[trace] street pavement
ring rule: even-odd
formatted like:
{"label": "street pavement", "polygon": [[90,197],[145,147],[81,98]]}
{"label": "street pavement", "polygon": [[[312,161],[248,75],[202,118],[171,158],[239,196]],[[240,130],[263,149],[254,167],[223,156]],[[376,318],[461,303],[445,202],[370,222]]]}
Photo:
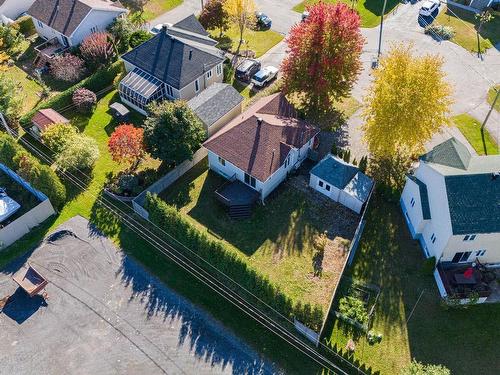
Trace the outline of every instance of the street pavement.
{"label": "street pavement", "polygon": [[[382,54],[386,53],[394,42],[411,43],[418,54],[437,54],[442,56],[447,79],[453,86],[454,103],[451,109],[451,115],[469,113],[480,121],[484,119],[489,109],[486,99],[489,88],[500,81],[500,45],[490,49],[480,59],[476,55],[449,41],[437,41],[424,33],[424,29],[419,25],[418,18],[419,3],[413,4],[409,3],[400,5],[384,20]],[[299,0],[284,0],[280,1],[256,0],[257,7],[273,19],[273,30],[285,34],[295,23],[300,22],[300,14],[291,10]],[[361,102],[371,79],[371,62],[377,52],[379,28],[361,29],[366,41],[362,54],[363,70],[352,91],[352,96]],[[173,23],[192,13],[198,14],[201,10],[201,0],[184,0],[182,5],[154,20],[152,24],[167,22]],[[362,132],[358,127],[363,123],[358,111],[349,120],[346,129],[353,154],[360,156],[367,153],[362,140]],[[260,58],[263,65],[279,66],[286,54],[286,44],[283,40]],[[493,110],[487,125],[490,134],[500,143],[500,114]],[[453,135],[465,142],[465,139],[456,128],[446,128],[442,134],[437,134],[427,146],[432,147]]]}

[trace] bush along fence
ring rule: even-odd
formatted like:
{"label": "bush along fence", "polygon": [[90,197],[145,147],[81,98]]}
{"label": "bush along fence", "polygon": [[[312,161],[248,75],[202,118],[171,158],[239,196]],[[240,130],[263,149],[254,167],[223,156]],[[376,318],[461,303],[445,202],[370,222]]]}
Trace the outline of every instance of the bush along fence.
{"label": "bush along fence", "polygon": [[[324,314],[320,306],[312,306],[308,304],[295,303],[270,282],[267,278],[259,274],[229,250],[223,242],[210,239],[190,223],[179,213],[175,207],[169,205],[153,194],[147,193],[146,197],[145,208],[149,213],[150,220],[175,238],[185,246],[197,252],[198,257],[182,246],[178,249],[198,265],[207,269],[205,261],[214,266],[264,302],[291,320],[296,319],[315,331],[321,329]],[[223,278],[221,274],[211,269],[207,270],[220,280],[227,283],[227,279]],[[239,292],[240,288],[236,287],[235,291]]]}
{"label": "bush along fence", "polygon": [[37,106],[20,118],[20,124],[24,127],[29,125],[34,114],[40,109],[53,108],[54,110],[62,112],[66,108],[72,105],[72,98],[74,91],[80,88],[85,88],[96,93],[97,93],[110,87],[114,82],[116,77],[123,72],[124,69],[122,61],[117,61],[106,68],[102,69],[71,87]]}
{"label": "bush along fence", "polygon": [[58,209],[62,207],[66,200],[66,188],[57,175],[50,167],[41,163],[21,146],[17,144],[13,138],[4,133],[0,135],[0,162],[15,172],[27,182],[35,189],[43,193],[49,198],[54,208]]}

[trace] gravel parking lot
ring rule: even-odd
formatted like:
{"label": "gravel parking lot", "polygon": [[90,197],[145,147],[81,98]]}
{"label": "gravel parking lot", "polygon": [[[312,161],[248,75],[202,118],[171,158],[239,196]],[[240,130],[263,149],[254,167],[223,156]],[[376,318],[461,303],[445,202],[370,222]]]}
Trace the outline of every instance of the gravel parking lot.
{"label": "gravel parking lot", "polygon": [[[2,359],[0,372],[6,374],[243,374],[267,374],[281,372],[209,315],[169,289],[92,228],[83,217],[75,217],[61,226],[31,253],[0,271],[0,298],[14,293],[14,300],[0,313],[0,351]],[[39,296],[31,299],[16,287],[10,276],[28,262],[50,281],[47,289],[48,301]]]}

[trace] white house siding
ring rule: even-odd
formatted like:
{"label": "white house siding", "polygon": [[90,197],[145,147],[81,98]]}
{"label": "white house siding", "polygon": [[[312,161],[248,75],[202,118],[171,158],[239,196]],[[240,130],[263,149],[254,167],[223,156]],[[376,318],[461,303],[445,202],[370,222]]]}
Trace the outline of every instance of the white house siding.
{"label": "white house siding", "polygon": [[199,89],[197,92],[195,89],[195,80],[188,84],[184,87],[180,89],[180,98],[184,100],[189,100],[214,83],[219,82],[217,83],[222,83],[223,78],[223,74],[217,77],[216,71],[216,67],[211,69],[212,73],[212,77],[209,79],[206,78],[206,73],[198,78],[199,82]]}
{"label": "white house siding", "polygon": [[[422,236],[428,248],[429,256],[435,256],[438,260],[452,235],[451,221],[448,208],[448,200],[445,188],[444,177],[425,163],[421,163],[415,172],[415,176],[428,186],[428,196],[431,215],[431,221],[425,225],[422,231]],[[436,239],[433,243],[429,241],[434,233]]]}
{"label": "white house siding", "polygon": [[480,256],[479,259],[482,263],[500,263],[500,233],[488,233],[484,234],[478,233],[473,241],[463,241],[465,235],[455,235],[451,236],[442,254],[441,261],[451,261],[456,253],[470,251],[474,253],[468,259],[469,262],[476,260],[476,251],[482,250],[486,250],[485,256]]}
{"label": "white house siding", "polygon": [[108,26],[119,16],[124,12],[120,11],[115,12],[109,11],[105,11],[93,9],[85,18],[75,31],[73,33],[69,39],[71,46],[75,46],[79,44],[89,35],[96,31],[99,32],[106,31],[107,26]]}
{"label": "white house siding", "polygon": [[0,16],[4,16],[12,20],[17,19],[22,13],[27,11],[34,2],[36,0],[6,0],[0,7]]}
{"label": "white house siding", "polygon": [[38,35],[47,40],[50,40],[54,38],[57,38],[62,45],[63,41],[62,34],[45,24],[35,18],[32,17],[33,22]]}
{"label": "white house siding", "polygon": [[[312,174],[310,174],[310,181],[309,185],[316,190],[321,193],[325,195],[331,199],[337,202],[339,201],[340,191],[339,189],[323,180]],[[330,186],[330,190],[329,192],[326,188],[326,184]],[[323,182],[323,186],[322,188],[319,184],[321,180]]]}
{"label": "white house siding", "polygon": [[363,204],[361,201],[349,194],[343,190],[341,190],[339,196],[339,203],[347,207],[355,212],[359,214],[361,211]]}

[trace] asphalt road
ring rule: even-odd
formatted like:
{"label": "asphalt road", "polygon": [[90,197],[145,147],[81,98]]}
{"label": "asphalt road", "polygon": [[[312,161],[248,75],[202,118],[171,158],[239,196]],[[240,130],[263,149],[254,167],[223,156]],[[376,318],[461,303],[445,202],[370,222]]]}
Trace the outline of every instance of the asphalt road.
{"label": "asphalt road", "polygon": [[[0,315],[0,374],[7,374],[187,374],[280,374],[279,370],[209,315],[169,289],[92,228],[83,217],[75,217],[57,229],[69,231],[50,242],[44,242],[31,253],[0,271],[0,298],[9,293],[14,293],[15,298]],[[18,289],[10,276],[27,261],[51,282],[46,289],[50,298],[46,301],[41,297],[30,298]]]}

